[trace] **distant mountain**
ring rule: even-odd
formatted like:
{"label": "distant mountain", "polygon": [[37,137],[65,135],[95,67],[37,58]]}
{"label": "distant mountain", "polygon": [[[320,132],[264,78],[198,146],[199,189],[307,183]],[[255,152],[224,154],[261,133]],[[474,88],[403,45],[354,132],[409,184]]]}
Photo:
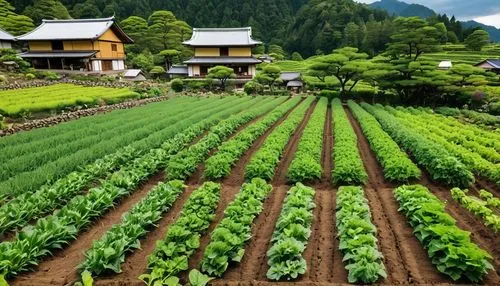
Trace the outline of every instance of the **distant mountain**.
{"label": "distant mountain", "polygon": [[[390,14],[393,14],[399,16],[406,16],[404,17],[417,16],[423,18],[427,18],[436,14],[435,11],[425,6],[418,4],[408,4],[408,3],[396,0],[381,0],[368,5],[374,8],[385,10]],[[480,27],[487,31],[490,35],[491,39],[496,42],[500,42],[500,30],[493,26],[489,26],[472,20],[470,21],[461,21],[463,28]]]}
{"label": "distant mountain", "polygon": [[374,2],[370,4],[371,7],[380,9],[385,10],[390,14],[394,14],[398,16],[406,16],[404,17],[417,16],[423,18],[427,18],[436,14],[433,10],[425,6],[418,4],[409,4],[401,1],[395,0],[382,0],[380,1]]}

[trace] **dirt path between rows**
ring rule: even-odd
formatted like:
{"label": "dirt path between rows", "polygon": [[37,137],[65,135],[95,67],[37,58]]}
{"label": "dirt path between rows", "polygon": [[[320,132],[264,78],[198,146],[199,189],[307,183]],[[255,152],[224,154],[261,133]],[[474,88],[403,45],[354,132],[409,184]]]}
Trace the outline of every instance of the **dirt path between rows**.
{"label": "dirt path between rows", "polygon": [[53,256],[46,259],[39,264],[35,272],[18,276],[15,280],[11,281],[9,285],[62,285],[73,282],[78,279],[78,274],[76,268],[84,259],[83,252],[91,246],[93,240],[100,238],[112,225],[120,222],[122,214],[129,210],[147,194],[156,184],[164,179],[164,172],[159,172],[141,185],[138,189],[125,198],[113,209],[109,211],[85,231],[79,234],[75,240],[62,250],[54,252]]}

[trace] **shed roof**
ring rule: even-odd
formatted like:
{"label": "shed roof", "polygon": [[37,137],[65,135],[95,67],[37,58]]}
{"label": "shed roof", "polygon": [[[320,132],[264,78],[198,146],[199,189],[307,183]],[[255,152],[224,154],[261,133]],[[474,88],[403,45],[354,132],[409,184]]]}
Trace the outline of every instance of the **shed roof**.
{"label": "shed roof", "polygon": [[192,57],[192,58],[184,62],[184,63],[189,64],[256,64],[261,63],[261,61],[253,57]]}
{"label": "shed roof", "polygon": [[33,41],[38,40],[81,40],[85,39],[94,40],[98,38],[108,30],[111,28],[124,43],[133,43],[133,41],[115,22],[114,16],[109,18],[91,19],[80,19],[58,20],[43,20],[42,24],[30,32],[27,33],[16,38],[19,40]]}
{"label": "shed roof", "polygon": [[15,37],[6,31],[0,28],[0,40],[9,41],[14,41],[15,39]]}
{"label": "shed roof", "polygon": [[476,66],[477,66],[481,65],[485,63],[492,67],[490,68],[496,69],[500,69],[500,59],[487,59],[475,65]]}
{"label": "shed roof", "polygon": [[302,87],[303,85],[304,84],[300,81],[291,80],[293,81],[289,81],[287,84],[287,87]]}
{"label": "shed roof", "polygon": [[187,75],[188,73],[188,67],[184,65],[174,65],[170,67],[170,68],[167,72],[167,74],[183,75]]}
{"label": "shed roof", "polygon": [[58,52],[25,52],[18,55],[22,57],[23,58],[87,58],[91,57],[97,53],[97,51],[74,51],[68,52],[60,51]]}
{"label": "shed roof", "polygon": [[193,28],[193,33],[191,39],[183,42],[185,45],[192,46],[255,46],[262,43],[253,39],[251,34],[252,32],[251,27],[243,27],[241,28]]}
{"label": "shed roof", "polygon": [[280,78],[282,79],[280,80],[286,81],[299,80],[301,76],[301,73],[299,72],[282,72]]}
{"label": "shed roof", "polygon": [[440,68],[451,68],[453,66],[451,61],[447,60],[443,60],[445,61],[441,61],[438,66]]}
{"label": "shed roof", "polygon": [[127,78],[132,78],[136,77],[141,74],[143,73],[141,69],[129,69],[127,70],[126,70],[123,76]]}

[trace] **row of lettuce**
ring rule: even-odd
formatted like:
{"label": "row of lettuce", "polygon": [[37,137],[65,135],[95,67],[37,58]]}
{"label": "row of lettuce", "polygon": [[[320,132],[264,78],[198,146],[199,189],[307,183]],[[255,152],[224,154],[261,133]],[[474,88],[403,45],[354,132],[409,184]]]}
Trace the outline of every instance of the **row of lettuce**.
{"label": "row of lettuce", "polygon": [[[224,178],[240,156],[268,129],[294,107],[285,119],[271,132],[245,169],[245,177],[252,180],[242,186],[241,191],[225,210],[223,219],[211,234],[211,240],[203,255],[201,271],[217,277],[222,276],[230,264],[240,262],[244,254],[245,243],[250,239],[253,221],[262,210],[264,201],[273,188],[265,182],[272,180],[287,143],[303,119],[313,100],[308,98],[300,103],[298,99],[290,100],[267,98],[250,108],[251,100],[223,109],[211,116],[196,117],[200,121],[148,153],[136,157],[134,150],[111,159],[131,162],[114,172],[100,173],[94,177],[105,176],[100,186],[92,189],[85,195],[75,197],[53,215],[39,219],[33,227],[29,227],[17,234],[13,241],[0,243],[0,261],[9,262],[0,264],[0,272],[10,277],[29,269],[49,253],[76,238],[77,234],[116,203],[118,199],[134,191],[141,182],[164,167],[170,181],[160,184],[126,214],[120,224],[114,226],[85,253],[85,260],[79,268],[97,275],[107,271],[119,272],[127,253],[139,247],[138,241],[161,217],[185,188],[181,180],[187,179],[206,158],[211,150],[221,146],[216,154],[206,161],[207,165],[213,164],[209,171],[205,170],[205,177],[217,179]],[[189,257],[200,247],[200,238],[214,220],[221,189],[219,184],[207,182],[191,194],[179,217],[148,259],[150,271],[140,277],[150,285],[178,279],[176,275],[189,268]],[[337,229],[351,283],[373,283],[386,276],[382,255],[377,246],[376,229],[371,220],[370,210],[361,187],[340,187],[337,199]],[[302,256],[310,236],[313,217],[315,190],[298,183],[288,192],[271,241],[272,245],[268,252],[268,278],[274,280],[293,279],[306,272],[307,263]],[[352,101],[349,105],[383,168],[385,179],[404,182],[419,177],[419,170],[383,130],[391,126],[407,132],[406,127],[380,107],[363,106],[382,123]],[[332,120],[335,139],[333,154],[335,165],[332,176],[338,185],[360,185],[366,183],[367,177],[357,146],[357,138],[340,102],[336,99],[332,104]],[[287,174],[288,180],[297,182],[322,178],[321,160],[324,126],[327,119],[327,99],[320,99],[310,114]],[[464,243],[463,249],[472,249],[471,253],[464,252],[462,258],[476,263],[465,270],[457,266],[443,265],[443,261],[452,261],[456,257],[445,251],[429,254],[437,269],[455,280],[464,277],[476,283],[491,268],[489,255],[466,239],[457,242]],[[31,220],[44,215],[42,210],[32,211],[25,208],[16,218],[18,222],[6,226],[4,231],[24,226]],[[69,200],[86,185],[85,180],[68,191],[59,191]],[[266,113],[267,114],[229,140],[224,141],[241,126]],[[414,142],[433,142],[425,137],[417,137],[407,145],[410,151],[419,146]],[[255,162],[264,162],[267,153],[274,159],[258,169]],[[2,207],[13,205],[23,209],[16,197]],[[404,186],[394,190],[404,212],[402,200],[398,196],[401,188],[421,188]],[[186,148],[184,147],[208,130],[202,139]],[[432,166],[432,154],[428,160],[418,161],[421,166],[425,162]],[[223,118],[246,108],[247,110],[219,122]],[[439,178],[455,180],[448,172]],[[213,172],[219,164],[224,171]],[[405,212],[411,224],[412,215]],[[455,223],[447,220],[451,229]],[[427,242],[421,240],[424,247],[428,248]],[[488,197],[489,201],[495,202],[494,197]],[[53,195],[46,200],[58,198]],[[44,192],[40,190],[40,199]]]}

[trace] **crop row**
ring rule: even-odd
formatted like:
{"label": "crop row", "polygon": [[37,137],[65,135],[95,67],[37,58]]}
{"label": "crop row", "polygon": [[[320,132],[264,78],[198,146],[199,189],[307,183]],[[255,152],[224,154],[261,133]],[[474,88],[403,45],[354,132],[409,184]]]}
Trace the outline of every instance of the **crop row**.
{"label": "crop row", "polygon": [[411,128],[429,139],[442,146],[445,150],[458,159],[472,172],[478,175],[484,176],[494,182],[500,182],[500,167],[486,160],[476,153],[469,151],[465,147],[450,142],[445,136],[441,136],[442,131],[434,129],[428,125],[432,125],[432,123],[422,123],[404,112],[389,107],[385,107],[397,118],[401,118],[401,123]]}
{"label": "crop row", "polygon": [[465,279],[475,283],[480,282],[485,274],[494,267],[489,263],[492,259],[491,255],[471,242],[470,233],[462,230],[456,226],[456,222],[445,210],[445,205],[425,187],[420,185],[412,185],[410,186],[402,186],[394,190],[394,194],[400,206],[399,210],[404,213],[413,229],[415,235],[422,245],[427,251],[432,263],[435,265],[438,271],[449,276],[454,280]]}
{"label": "crop row", "polygon": [[276,108],[262,119],[246,128],[231,139],[223,143],[215,154],[205,161],[205,166],[204,177],[210,180],[219,179],[225,177],[230,174],[231,169],[238,160],[248,148],[250,148],[255,140],[265,132],[277,121],[282,117],[302,99],[299,97],[294,97]]}
{"label": "crop row", "polygon": [[252,222],[263,209],[263,202],[272,189],[271,185],[266,183],[263,179],[255,178],[249,183],[244,183],[236,197],[227,207],[224,212],[224,217],[211,234],[211,240],[204,252],[201,264],[201,270],[211,276],[220,277],[225,272],[231,261],[236,262],[240,262],[245,252],[245,242],[251,238]]}
{"label": "crop row", "polygon": [[308,242],[311,232],[311,228],[313,217],[312,211],[316,206],[314,202],[315,190],[300,183],[296,183],[288,192],[286,197],[271,240],[272,244],[271,248],[267,252],[269,269],[266,276],[271,280],[294,279],[306,272],[307,268],[307,264],[302,255]]}
{"label": "crop row", "polygon": [[358,148],[358,139],[345,112],[340,99],[337,98],[332,101],[332,109],[333,131],[335,142],[332,155],[335,166],[332,172],[333,183],[338,184],[356,185],[366,183],[368,176],[365,170]]}
{"label": "crop row", "polygon": [[486,205],[489,207],[498,211],[500,211],[500,199],[493,196],[493,194],[485,190],[480,190],[480,194],[479,192],[481,198],[486,201]]}
{"label": "crop row", "polygon": [[471,212],[475,215],[483,219],[485,225],[490,227],[496,232],[500,231],[500,216],[496,215],[493,210],[489,208],[486,202],[476,197],[467,194],[468,190],[461,190],[458,188],[454,188],[451,190],[452,198],[455,200],[466,209]]}
{"label": "crop row", "polygon": [[418,164],[425,168],[430,174],[434,180],[455,186],[470,186],[474,181],[474,177],[467,167],[450,154],[440,145],[428,139],[423,135],[407,127],[396,118],[382,108],[373,106],[362,102],[362,107],[374,116],[379,122],[385,131],[404,149],[411,154]]}
{"label": "crop row", "polygon": [[13,241],[0,243],[0,272],[8,276],[12,276],[29,269],[38,263],[38,261],[49,254],[51,250],[59,248],[73,240],[82,229],[90,224],[92,220],[98,218],[106,211],[113,207],[118,200],[131,192],[144,180],[165,166],[171,156],[177,153],[211,126],[218,122],[220,118],[232,113],[242,107],[234,107],[228,110],[224,110],[218,114],[214,114],[200,122],[195,124],[164,143],[160,149],[154,149],[142,157],[135,159],[131,165],[116,172],[98,187],[92,189],[84,196],[76,196],[68,204],[52,215],[38,220],[34,226],[29,226],[18,233]]}
{"label": "crop row", "polygon": [[[200,109],[196,113],[196,108],[189,113],[169,116],[164,120],[160,120],[152,125],[143,126],[136,130],[122,134],[118,134],[110,140],[102,141],[87,148],[64,154],[60,157],[48,163],[37,166],[34,170],[20,173],[0,184],[0,193],[9,195],[14,197],[20,193],[34,191],[49,180],[55,180],[68,174],[76,170],[79,166],[83,166],[116,150],[128,144],[139,150],[146,150],[159,147],[165,138],[169,138],[190,125],[193,121],[202,119],[223,109],[238,106],[242,108],[247,106],[249,99],[240,99],[236,101],[231,100],[222,100],[219,105],[217,101],[211,100],[205,101],[205,110]],[[203,104],[201,102],[198,108],[202,108]]]}
{"label": "crop row", "polygon": [[344,255],[343,261],[348,272],[348,279],[349,283],[375,283],[381,278],[387,276],[383,262],[383,254],[378,250],[375,225],[371,222],[371,214],[367,199],[364,196],[364,192],[361,187],[351,186],[341,186],[337,193],[337,200],[336,225],[340,242],[339,247]]}
{"label": "crop row", "polygon": [[381,164],[384,172],[384,176],[388,181],[406,182],[412,179],[419,178],[421,173],[419,169],[408,157],[406,153],[402,152],[397,144],[382,128],[376,119],[368,113],[352,100],[349,100],[348,105],[360,125],[363,132],[370,144],[371,148],[374,152],[378,160]]}
{"label": "crop row", "polygon": [[106,271],[121,272],[121,263],[124,262],[126,253],[134,250],[140,248],[140,244],[139,239],[147,233],[148,229],[155,227],[156,222],[160,220],[162,216],[173,204],[179,195],[183,192],[186,186],[181,181],[176,180],[165,183],[161,183],[156,186],[138,203],[129,211],[123,215],[121,222],[115,225],[104,234],[100,239],[93,241],[91,248],[85,252],[85,260],[79,265],[79,269],[83,271],[87,270],[94,275],[98,275]]}
{"label": "crop row", "polygon": [[293,159],[287,171],[287,179],[291,182],[303,182],[317,179],[321,179],[322,173],[321,159],[322,159],[323,136],[328,104],[327,98],[323,97],[319,99],[319,100],[303,132]]}
{"label": "crop row", "polygon": [[408,116],[428,126],[429,130],[445,138],[452,143],[458,144],[471,151],[480,155],[485,159],[492,163],[496,163],[500,162],[500,154],[492,147],[484,146],[488,144],[483,144],[484,139],[474,134],[470,134],[468,137],[463,135],[461,129],[457,127],[447,125],[438,120],[436,116],[427,116],[428,114],[424,111],[410,107],[410,108],[397,107],[396,110],[403,112]]}
{"label": "crop row", "polygon": [[[50,212],[55,209],[64,206],[67,202],[81,191],[87,185],[104,174],[111,174],[113,170],[119,167],[126,167],[126,162],[141,155],[140,151],[133,147],[127,147],[101,159],[87,166],[81,171],[71,173],[67,176],[59,180],[53,185],[44,187],[33,194],[26,193],[7,203],[0,208],[0,215],[5,215],[0,218],[0,233],[24,226],[30,221]],[[245,104],[238,104],[227,110],[220,110],[226,106],[224,104],[218,108],[214,109],[209,108],[205,111],[200,113],[196,116],[189,117],[168,128],[170,131],[170,137],[176,132],[202,119],[206,118],[216,111],[216,118],[229,116],[232,112],[236,112],[244,108]],[[192,140],[195,138],[187,137],[184,140]],[[180,141],[187,144],[191,141]]]}
{"label": "crop row", "polygon": [[170,227],[163,240],[158,241],[155,250],[148,258],[148,267],[152,272],[145,274],[138,277],[148,285],[164,285],[167,278],[177,275],[180,272],[188,269],[188,262],[189,258],[200,245],[200,238],[203,232],[207,230],[210,224],[215,218],[215,212],[219,201],[221,188],[220,184],[209,182],[205,182],[202,186],[193,192],[185,204],[181,213],[175,222]]}
{"label": "crop row", "polygon": [[259,149],[252,157],[245,169],[245,179],[262,178],[269,182],[274,176],[274,174],[284,150],[289,140],[296,130],[298,126],[303,120],[304,116],[314,99],[313,97],[307,97],[299,106],[288,115],[287,119],[274,129],[272,133],[268,136]]}
{"label": "crop row", "polygon": [[435,110],[436,112],[443,115],[456,117],[457,118],[469,122],[469,121],[475,124],[479,124],[488,125],[494,126],[500,124],[500,117],[492,115],[488,113],[465,109],[461,109],[446,107],[440,107]]}
{"label": "crop row", "polygon": [[267,112],[283,101],[287,98],[270,98],[261,103],[261,105],[252,108],[239,114],[232,115],[232,116],[211,128],[210,132],[206,135],[198,142],[186,149],[173,156],[169,162],[166,169],[167,175],[170,179],[185,179],[195,172],[198,164],[202,162],[211,150],[219,146],[229,135],[233,133],[241,126],[249,122],[255,118]]}

